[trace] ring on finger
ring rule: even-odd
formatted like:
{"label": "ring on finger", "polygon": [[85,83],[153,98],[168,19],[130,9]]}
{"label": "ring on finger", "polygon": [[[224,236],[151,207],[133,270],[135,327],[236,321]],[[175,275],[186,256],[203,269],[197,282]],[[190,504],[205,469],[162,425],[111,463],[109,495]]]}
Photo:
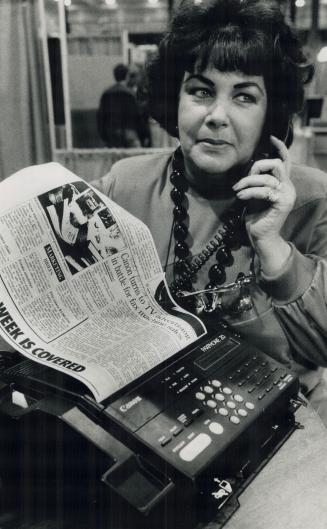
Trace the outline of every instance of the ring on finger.
{"label": "ring on finger", "polygon": [[279,197],[279,192],[275,189],[269,189],[267,192],[266,196],[266,200],[272,203],[274,203],[278,201]]}

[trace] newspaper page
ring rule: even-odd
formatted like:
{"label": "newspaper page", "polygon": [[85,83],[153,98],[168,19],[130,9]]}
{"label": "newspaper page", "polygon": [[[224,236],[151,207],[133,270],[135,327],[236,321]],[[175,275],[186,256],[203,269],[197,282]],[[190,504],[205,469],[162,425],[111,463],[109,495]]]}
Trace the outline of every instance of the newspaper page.
{"label": "newspaper page", "polygon": [[205,333],[205,328],[199,319],[180,308],[172,300],[163,308],[160,304],[160,295],[167,287],[157,252],[150,231],[144,224],[57,162],[25,168],[0,183],[0,334],[16,350],[31,359],[75,377],[88,387],[96,400],[100,401],[175,353]]}

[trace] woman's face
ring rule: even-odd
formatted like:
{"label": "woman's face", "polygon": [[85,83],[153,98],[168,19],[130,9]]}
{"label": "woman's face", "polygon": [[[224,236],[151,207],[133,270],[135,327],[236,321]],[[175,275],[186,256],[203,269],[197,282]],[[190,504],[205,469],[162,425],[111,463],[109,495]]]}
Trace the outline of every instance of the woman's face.
{"label": "woman's face", "polygon": [[246,164],[251,158],[261,136],[266,115],[267,105],[267,94],[263,77],[259,76],[246,75],[240,72],[223,72],[211,67],[202,72],[185,73],[181,86],[178,110],[178,119],[179,135],[187,174],[191,181],[198,179],[204,175],[211,181],[224,177],[226,173],[239,165]]}

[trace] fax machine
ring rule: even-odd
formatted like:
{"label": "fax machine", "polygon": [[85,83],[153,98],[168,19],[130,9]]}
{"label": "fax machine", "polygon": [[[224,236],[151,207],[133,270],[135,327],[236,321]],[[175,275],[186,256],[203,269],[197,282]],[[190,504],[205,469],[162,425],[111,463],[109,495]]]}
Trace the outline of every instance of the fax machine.
{"label": "fax machine", "polygon": [[[0,395],[1,449],[0,475],[11,477],[3,488],[6,502],[20,490],[30,504],[38,508],[36,497],[46,501],[45,494],[58,498],[58,490],[62,491],[61,505],[74,501],[92,506],[96,517],[100,513],[107,528],[161,527],[178,528],[202,527],[210,520],[214,520],[218,527],[223,525],[238,506],[238,495],[296,427],[294,413],[299,404],[298,395],[299,383],[297,378],[281,364],[245,343],[229,329],[223,327],[216,335],[207,335],[99,404],[87,392],[82,384],[63,374],[30,361],[4,354],[2,358]],[[93,526],[99,528],[101,524],[97,521]],[[21,483],[17,490],[17,476]]]}

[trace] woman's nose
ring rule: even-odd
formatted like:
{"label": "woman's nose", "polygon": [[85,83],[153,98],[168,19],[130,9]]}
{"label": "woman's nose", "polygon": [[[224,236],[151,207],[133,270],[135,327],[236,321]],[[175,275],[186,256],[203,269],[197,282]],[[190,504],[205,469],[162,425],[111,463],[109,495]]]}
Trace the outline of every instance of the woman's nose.
{"label": "woman's nose", "polygon": [[215,126],[216,127],[227,126],[228,122],[228,113],[226,103],[220,100],[216,100],[209,108],[206,117],[206,121],[205,119],[207,125]]}

